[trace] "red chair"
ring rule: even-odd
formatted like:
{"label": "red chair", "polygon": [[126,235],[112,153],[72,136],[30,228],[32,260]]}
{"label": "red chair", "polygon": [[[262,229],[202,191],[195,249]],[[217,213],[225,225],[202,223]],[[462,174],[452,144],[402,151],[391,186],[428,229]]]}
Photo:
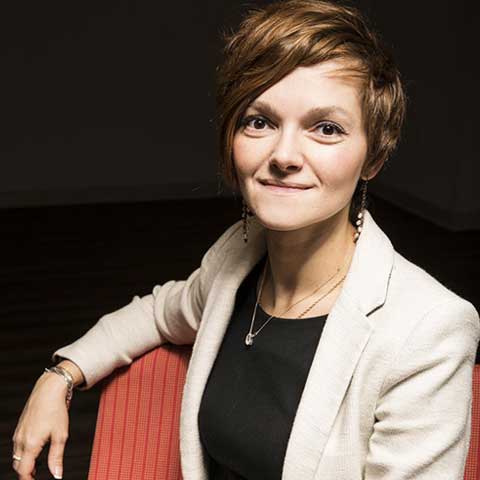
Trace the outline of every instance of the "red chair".
{"label": "red chair", "polygon": [[[170,344],[165,344],[134,361],[129,367],[118,370],[108,381],[103,390],[101,395],[88,480],[182,480],[179,450],[179,426],[181,398],[187,368],[191,352],[191,346],[181,346]],[[480,365],[476,365],[474,370],[471,442],[466,465],[464,480],[480,480]]]}
{"label": "red chair", "polygon": [[180,465],[179,438],[179,426],[181,399],[187,368],[191,353],[191,345],[185,346],[163,344],[162,346],[149,352],[136,360],[128,367],[121,369],[114,373],[103,388],[100,400],[88,480],[182,480]]}
{"label": "red chair", "polygon": [[469,451],[467,458],[464,479],[465,480],[480,480],[480,365],[476,364],[474,368],[473,379],[473,388],[472,416],[471,435]]}

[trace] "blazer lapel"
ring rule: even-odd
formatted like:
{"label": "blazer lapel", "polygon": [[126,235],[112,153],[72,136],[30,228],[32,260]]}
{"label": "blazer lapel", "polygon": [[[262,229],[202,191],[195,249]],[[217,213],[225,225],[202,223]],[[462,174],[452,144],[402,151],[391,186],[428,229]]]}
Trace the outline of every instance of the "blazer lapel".
{"label": "blazer lapel", "polygon": [[327,320],[313,360],[292,428],[284,462],[282,480],[313,479],[332,426],[358,360],[370,336],[372,328],[367,318],[352,305],[339,297]]}
{"label": "blazer lapel", "polygon": [[[388,239],[373,220],[370,214],[366,212],[363,232],[358,241],[352,262],[341,292],[329,315],[314,357],[293,425],[285,456],[282,480],[313,479],[331,428],[359,358],[373,329],[367,315],[385,301],[386,291],[393,261],[393,249]],[[248,246],[244,246],[240,234],[232,242],[232,247],[226,254],[227,258],[215,279],[203,313],[202,320],[192,352],[182,399],[180,426],[180,445],[183,477],[190,480],[207,480],[207,467],[199,435],[197,417],[204,389],[233,311],[236,293],[243,280],[265,252],[266,248],[263,227],[253,218],[251,224]]]}
{"label": "blazer lapel", "polygon": [[198,429],[198,413],[203,393],[209,376],[234,309],[236,293],[241,283],[266,251],[265,239],[262,233],[263,227],[252,218],[248,246],[244,245],[240,235],[233,239],[231,247],[225,254],[226,259],[214,281],[202,316],[202,320],[192,350],[182,398],[180,425],[180,446],[183,477],[189,480],[207,480],[207,468]]}
{"label": "blazer lapel", "polygon": [[385,301],[390,276],[393,264],[394,249],[387,237],[376,224],[370,214],[366,212],[363,231],[358,241],[352,262],[342,289],[329,315],[316,350],[302,396],[300,400],[287,447],[282,476],[282,480],[313,479],[335,419],[359,359],[374,328],[373,322],[367,317],[372,311],[380,307]]}

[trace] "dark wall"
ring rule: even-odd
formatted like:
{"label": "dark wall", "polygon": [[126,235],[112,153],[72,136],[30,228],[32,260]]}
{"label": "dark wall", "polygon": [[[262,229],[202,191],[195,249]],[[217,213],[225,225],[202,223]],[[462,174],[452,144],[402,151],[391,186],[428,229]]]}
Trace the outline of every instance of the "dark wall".
{"label": "dark wall", "polygon": [[10,2],[2,7],[2,60],[7,92],[5,110],[8,126],[1,144],[2,172],[0,179],[0,205],[40,204],[159,197],[166,195],[203,195],[215,193],[215,154],[210,122],[213,112],[209,74],[212,68],[212,50],[208,44],[208,13],[200,2],[117,1],[87,2],[31,2],[27,11],[23,2]]}
{"label": "dark wall", "polygon": [[402,207],[452,229],[480,229],[480,193],[478,187],[480,176],[479,145],[475,134],[480,127],[478,112],[480,108],[480,97],[477,86],[479,70],[477,61],[479,40],[476,26],[480,18],[477,3],[472,1],[443,0],[435,2],[388,2],[377,0],[358,0],[367,10],[393,48],[405,81],[409,98],[408,115],[405,132],[399,150],[372,186],[378,193]]}
{"label": "dark wall", "polygon": [[[27,10],[23,2],[6,2],[1,8],[1,53],[4,76],[4,113],[8,126],[3,132],[1,146],[0,207],[143,200],[171,197],[213,196],[219,192],[217,159],[212,120],[214,115],[213,78],[219,55],[219,30],[236,24],[246,5],[262,5],[265,1],[154,2],[108,1],[101,2],[32,2]],[[476,186],[480,175],[477,144],[474,140],[478,125],[479,97],[476,89],[477,71],[476,61],[478,9],[473,1],[440,0],[436,2],[387,2],[379,0],[357,0],[393,47],[406,83],[409,100],[408,120],[401,147],[371,186],[372,190],[406,209],[453,229],[480,228],[480,195]]]}

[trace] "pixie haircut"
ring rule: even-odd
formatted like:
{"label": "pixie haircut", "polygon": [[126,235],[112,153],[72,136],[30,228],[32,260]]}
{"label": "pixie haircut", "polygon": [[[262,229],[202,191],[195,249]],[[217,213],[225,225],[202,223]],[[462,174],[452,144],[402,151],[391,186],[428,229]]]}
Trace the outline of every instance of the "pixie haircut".
{"label": "pixie haircut", "polygon": [[[377,167],[381,168],[397,145],[405,115],[406,99],[399,72],[394,62],[392,53],[356,8],[330,0],[286,0],[273,3],[263,8],[251,8],[235,33],[224,33],[223,63],[217,68],[217,122],[220,152],[220,172],[226,185],[235,191],[239,191],[233,156],[233,140],[244,113],[252,101],[298,67],[305,67],[336,59],[345,61],[345,74],[359,80],[363,122],[368,144],[367,155],[362,174],[366,175]],[[358,202],[359,185],[357,185],[353,204]]]}

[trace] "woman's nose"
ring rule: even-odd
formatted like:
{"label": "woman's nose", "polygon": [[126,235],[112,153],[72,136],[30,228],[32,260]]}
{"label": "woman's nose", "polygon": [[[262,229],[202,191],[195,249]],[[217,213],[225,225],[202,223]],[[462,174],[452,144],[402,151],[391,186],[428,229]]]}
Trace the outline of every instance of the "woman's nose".
{"label": "woman's nose", "polygon": [[295,131],[284,131],[279,133],[270,158],[270,165],[281,170],[298,170],[303,164],[303,156],[301,150],[300,140]]}

